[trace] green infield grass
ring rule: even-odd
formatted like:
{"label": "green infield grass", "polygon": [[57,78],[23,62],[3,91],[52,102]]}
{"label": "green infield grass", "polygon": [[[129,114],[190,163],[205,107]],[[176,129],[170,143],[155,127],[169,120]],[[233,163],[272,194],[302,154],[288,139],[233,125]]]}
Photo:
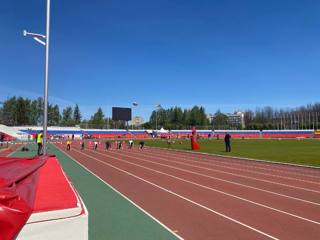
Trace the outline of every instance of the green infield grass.
{"label": "green infield grass", "polygon": [[[229,153],[225,152],[224,140],[208,140],[200,139],[198,142],[200,146],[200,152],[229,156],[233,156],[265,160],[280,162],[313,166],[320,167],[320,139],[243,139],[232,139],[231,144],[233,150]],[[190,140],[173,140],[169,144],[167,140],[145,140],[146,146],[186,150],[191,150]]]}

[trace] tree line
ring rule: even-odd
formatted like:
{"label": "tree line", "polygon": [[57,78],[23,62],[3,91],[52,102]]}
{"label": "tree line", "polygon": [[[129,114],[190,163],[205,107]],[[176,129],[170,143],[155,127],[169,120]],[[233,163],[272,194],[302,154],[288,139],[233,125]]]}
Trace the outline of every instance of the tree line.
{"label": "tree line", "polygon": [[[1,123],[9,126],[24,125],[38,125],[42,124],[43,120],[43,110],[44,102],[42,98],[39,98],[35,100],[31,100],[26,98],[20,97],[14,97],[16,96],[10,98],[3,102],[2,106],[0,109],[0,119]],[[53,125],[57,125],[61,123],[61,116],[59,110],[59,106],[50,104],[48,106],[48,124]]]}
{"label": "tree line", "polygon": [[[244,111],[244,115],[245,129],[259,130],[266,129],[316,129],[320,128],[320,103],[316,103],[294,108],[280,109],[276,109],[269,106]],[[219,110],[212,115],[207,115],[204,107],[200,106],[195,106],[189,109],[183,109],[177,106],[166,109],[160,107],[152,112],[149,120],[140,127],[147,129],[159,129],[162,127],[166,129],[190,129],[193,125],[200,129],[242,129],[242,126],[231,123],[227,114],[223,113]],[[99,129],[106,128],[118,128],[122,129],[130,127],[123,121],[114,121],[110,118],[106,118],[101,107],[88,119],[83,119],[78,104],[73,107],[67,106],[61,112],[58,104],[48,104],[48,126],[72,126],[79,125],[83,128],[95,128]],[[26,98],[13,96],[5,101],[0,106],[0,123],[10,126],[33,125],[42,125],[43,121],[43,99],[40,97],[34,100]]]}
{"label": "tree line", "polygon": [[183,110],[179,107],[174,107],[167,109],[160,108],[152,112],[149,122],[144,124],[144,128],[158,128],[163,127],[166,129],[189,129],[193,126],[195,126],[199,129],[232,129],[245,130],[292,129],[320,129],[320,103],[316,103],[294,108],[278,109],[268,106],[261,108],[257,108],[254,110],[247,110],[243,112],[244,119],[244,127],[240,124],[240,120],[237,124],[233,121],[231,121],[230,114],[222,113],[219,109],[213,114],[207,115],[204,107],[195,106],[192,108]]}
{"label": "tree line", "polygon": [[204,107],[200,106],[195,106],[190,109],[183,109],[180,107],[176,106],[168,109],[160,108],[152,112],[149,122],[145,123],[144,126],[146,128],[160,129],[162,127],[166,129],[188,129],[192,126],[196,126],[199,128],[206,128],[210,127],[210,121],[208,118]]}
{"label": "tree line", "polygon": [[320,126],[320,103],[316,103],[312,104],[309,104],[305,106],[301,106],[296,108],[278,109],[273,108],[268,106],[261,108],[256,108],[255,111],[249,110],[245,110],[244,114],[246,129],[318,129]]}
{"label": "tree line", "polygon": [[[4,101],[0,107],[0,123],[10,126],[27,126],[25,125],[39,126],[43,124],[43,111],[44,103],[43,98],[40,97],[34,100],[31,100],[27,98],[19,97],[14,96]],[[61,112],[58,105],[48,103],[48,126],[72,126],[79,125],[84,128],[112,128],[117,127],[124,128],[126,125],[122,122],[113,122],[110,118],[106,118],[100,106],[89,120],[83,119],[78,104],[73,107],[69,106],[65,107]]]}
{"label": "tree line", "polygon": [[[34,100],[31,100],[27,98],[19,97],[14,96],[10,98],[3,102],[0,108],[0,122],[4,124],[9,126],[34,125],[42,125],[43,121],[43,109],[44,103],[43,98],[40,97]],[[81,114],[78,105],[73,108],[69,106],[63,109],[62,114],[60,112],[60,107],[56,104],[48,104],[48,126],[73,126],[79,124],[81,121]]]}

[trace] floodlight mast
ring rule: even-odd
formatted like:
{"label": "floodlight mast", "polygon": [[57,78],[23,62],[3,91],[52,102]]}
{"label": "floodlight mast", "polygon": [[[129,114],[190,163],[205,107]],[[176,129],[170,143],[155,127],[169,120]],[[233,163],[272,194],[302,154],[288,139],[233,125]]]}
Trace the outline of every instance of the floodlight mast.
{"label": "floodlight mast", "polygon": [[[34,40],[41,44],[45,46],[45,75],[44,80],[45,78],[44,85],[44,103],[43,124],[43,155],[47,155],[47,129],[48,97],[48,79],[49,51],[49,46],[50,26],[50,0],[47,0],[46,13],[46,35],[39,34],[30,32],[25,31],[24,29],[23,34],[25,36],[29,36],[33,37]],[[45,39],[45,41],[43,41],[39,38]]]}
{"label": "floodlight mast", "polygon": [[[137,107],[138,105],[138,103],[136,102],[134,102],[132,103],[133,107]],[[132,131],[133,129],[133,118],[132,120]]]}
{"label": "floodlight mast", "polygon": [[23,31],[23,36],[30,36],[36,41],[45,46],[46,45],[46,41],[45,43],[44,41],[39,38],[41,38],[45,39],[47,37],[44,35],[30,32],[26,32],[28,31],[26,30]]}

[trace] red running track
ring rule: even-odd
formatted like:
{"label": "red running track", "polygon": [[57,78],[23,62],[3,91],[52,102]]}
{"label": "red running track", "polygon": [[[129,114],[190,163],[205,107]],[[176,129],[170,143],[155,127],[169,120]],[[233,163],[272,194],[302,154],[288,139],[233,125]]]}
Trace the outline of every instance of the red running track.
{"label": "red running track", "polygon": [[[228,158],[202,154],[173,151],[155,148],[112,150],[106,151],[101,148],[96,151],[88,150],[83,151],[74,147],[66,153],[126,196],[184,239],[286,239],[290,240],[313,239],[320,239],[320,169],[316,169]],[[56,145],[64,151],[64,145]]]}

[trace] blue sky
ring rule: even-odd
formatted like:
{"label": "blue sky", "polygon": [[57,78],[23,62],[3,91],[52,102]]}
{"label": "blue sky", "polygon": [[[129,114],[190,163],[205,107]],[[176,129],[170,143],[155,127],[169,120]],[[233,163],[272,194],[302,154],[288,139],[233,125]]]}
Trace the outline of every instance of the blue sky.
{"label": "blue sky", "polygon": [[[230,112],[269,105],[275,107],[294,107],[319,101],[320,78],[320,1],[313,0],[270,0],[266,1],[248,0],[191,0],[168,0],[156,1],[138,0],[132,1],[116,0],[100,1],[52,0],[49,87],[50,101],[63,107],[78,104],[83,116],[87,118],[101,105],[106,115],[111,115],[111,106],[130,107],[133,100],[140,104],[133,111],[133,115],[141,115],[148,119],[156,104],[160,103],[165,108],[177,105],[186,108],[202,104],[210,114],[219,109],[226,112]],[[0,5],[0,101],[17,94],[34,99],[43,94],[43,80],[44,48],[32,40],[22,37],[22,29],[44,33],[45,27],[45,0],[1,0]]]}

